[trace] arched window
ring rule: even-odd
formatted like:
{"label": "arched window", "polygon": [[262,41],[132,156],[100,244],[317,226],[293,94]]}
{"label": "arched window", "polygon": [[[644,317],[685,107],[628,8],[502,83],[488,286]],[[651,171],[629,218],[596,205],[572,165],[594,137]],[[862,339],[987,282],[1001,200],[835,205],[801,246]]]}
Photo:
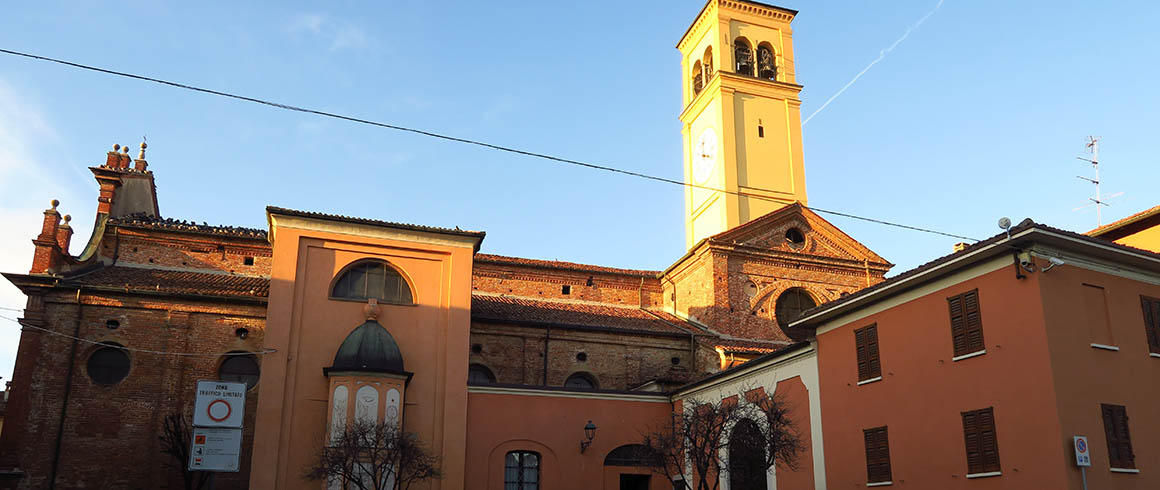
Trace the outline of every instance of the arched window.
{"label": "arched window", "polygon": [[111,342],[104,342],[101,347],[96,350],[90,355],[86,365],[88,375],[95,383],[103,385],[114,385],[123,380],[129,372],[131,364],[129,356],[121,345]]}
{"label": "arched window", "polygon": [[596,380],[589,373],[577,372],[569,376],[566,380],[564,384],[565,387],[572,388],[593,389],[598,388]]}
{"label": "arched window", "polygon": [[769,80],[776,80],[777,72],[775,52],[768,43],[763,43],[758,46],[757,55],[758,77]]}
{"label": "arched window", "polygon": [[618,447],[610,452],[609,452],[604,461],[604,466],[649,466],[648,450],[647,447],[639,444],[629,444]]}
{"label": "arched window", "polygon": [[740,37],[734,40],[735,72],[743,75],[754,76],[754,67],[755,67],[753,50],[749,42],[744,37]]}
{"label": "arched window", "polygon": [[506,453],[504,476],[505,490],[539,490],[540,474],[540,457],[539,453],[528,451],[515,451]]}
{"label": "arched window", "polygon": [[245,354],[238,352],[231,352],[221,363],[218,370],[218,378],[223,381],[238,382],[245,383],[247,390],[253,388],[259,380],[260,374],[260,368],[257,360],[255,356],[251,354]]}
{"label": "arched window", "polygon": [[775,317],[777,322],[783,329],[787,327],[789,323],[797,319],[805,311],[818,305],[804,288],[792,287],[783,292],[776,300],[775,309]]}
{"label": "arched window", "polygon": [[712,46],[707,46],[702,59],[702,64],[704,76],[704,80],[706,83],[712,78],[715,73]]}
{"label": "arched window", "polygon": [[496,383],[496,378],[490,369],[480,364],[469,364],[468,381],[469,384],[492,384]]}
{"label": "arched window", "polygon": [[354,263],[346,268],[334,283],[331,296],[334,299],[349,299],[363,301],[373,298],[383,303],[404,304],[413,304],[413,298],[411,290],[407,282],[397,270],[384,261],[378,260],[367,260]]}
{"label": "arched window", "polygon": [[767,486],[764,449],[766,444],[760,430],[752,420],[746,419],[741,419],[735,425],[731,434],[728,449],[728,458],[730,489],[765,490]]}
{"label": "arched window", "polygon": [[694,64],[691,74],[691,79],[693,95],[697,94],[702,90],[704,81],[701,62],[697,60]]}

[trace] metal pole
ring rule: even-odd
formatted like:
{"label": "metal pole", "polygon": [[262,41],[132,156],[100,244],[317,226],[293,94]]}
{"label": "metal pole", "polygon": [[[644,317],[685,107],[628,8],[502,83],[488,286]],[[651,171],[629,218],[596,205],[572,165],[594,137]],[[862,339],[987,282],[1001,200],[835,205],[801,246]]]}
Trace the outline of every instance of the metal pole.
{"label": "metal pole", "polygon": [[[208,490],[215,490],[216,473],[217,472],[209,472]],[[1086,483],[1085,484],[1085,490],[1086,488]],[[1086,481],[1086,477],[1085,480]]]}
{"label": "metal pole", "polygon": [[1086,473],[1086,467],[1082,466],[1080,467],[1081,471],[1081,476],[1083,484],[1083,490],[1087,490]]}

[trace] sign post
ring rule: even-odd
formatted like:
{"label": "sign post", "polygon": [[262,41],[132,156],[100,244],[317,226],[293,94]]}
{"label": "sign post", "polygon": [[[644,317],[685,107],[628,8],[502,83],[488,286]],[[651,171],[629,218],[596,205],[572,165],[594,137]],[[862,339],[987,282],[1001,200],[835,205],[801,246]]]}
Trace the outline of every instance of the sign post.
{"label": "sign post", "polygon": [[194,410],[190,454],[188,468],[193,471],[226,472],[238,472],[239,466],[246,385],[242,383],[198,380]]}
{"label": "sign post", "polygon": [[1090,454],[1090,450],[1086,436],[1073,436],[1073,446],[1075,451],[1076,463],[1081,471],[1081,475],[1084,490],[1087,490],[1086,475],[1086,467],[1091,467]]}

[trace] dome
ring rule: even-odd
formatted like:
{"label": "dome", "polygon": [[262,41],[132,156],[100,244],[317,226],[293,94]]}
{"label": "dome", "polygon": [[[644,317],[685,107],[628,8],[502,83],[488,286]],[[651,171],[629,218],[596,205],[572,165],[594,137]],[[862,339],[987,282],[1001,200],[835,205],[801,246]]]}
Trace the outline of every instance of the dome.
{"label": "dome", "polygon": [[375,320],[368,320],[350,333],[337,351],[332,366],[323,370],[327,373],[338,371],[377,372],[400,374],[405,374],[402,356],[398,346],[393,338],[387,330]]}

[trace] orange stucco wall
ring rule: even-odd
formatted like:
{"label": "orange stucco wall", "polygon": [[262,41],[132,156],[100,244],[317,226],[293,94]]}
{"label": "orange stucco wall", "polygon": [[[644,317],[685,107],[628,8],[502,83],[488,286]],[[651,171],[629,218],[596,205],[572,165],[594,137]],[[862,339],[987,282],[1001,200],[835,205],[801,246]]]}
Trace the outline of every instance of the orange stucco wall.
{"label": "orange stucco wall", "polygon": [[815,488],[809,400],[807,388],[800,375],[778,382],[774,393],[779,400],[785,403],[790,410],[790,418],[798,435],[799,440],[802,445],[802,450],[798,455],[796,462],[796,467],[792,469],[779,463],[775,470],[777,488],[802,489],[808,489]]}
{"label": "orange stucco wall", "polygon": [[[893,482],[909,488],[1020,488],[1066,488],[1066,462],[1055,401],[1056,395],[1038,283],[1041,273],[1017,280],[1010,265],[929,293],[818,335],[819,369],[827,483],[829,488],[858,488],[867,483],[863,429],[887,425]],[[966,453],[960,412],[994,406],[1002,476],[967,479]],[[978,288],[986,354],[954,362],[946,297]],[[858,386],[854,329],[877,323],[883,380]]]}
{"label": "orange stucco wall", "polygon": [[411,283],[415,306],[383,305],[378,321],[392,334],[402,353],[406,369],[415,373],[405,392],[404,429],[415,434],[441,457],[445,478],[421,488],[460,488],[463,480],[467,400],[466,386],[472,246],[456,246],[359,235],[356,228],[347,233],[274,226],[275,238],[268,313],[266,346],[277,351],[266,358],[258,403],[251,488],[276,489],[317,489],[322,485],[300,477],[322,443],[327,421],[328,381],[321,369],[330,365],[341,342],[364,320],[362,303],[328,299],[331,281],[346,264],[368,257],[382,258],[397,267]]}
{"label": "orange stucco wall", "polygon": [[[472,490],[503,490],[504,457],[508,451],[529,450],[541,453],[541,469],[542,489],[615,490],[619,488],[619,473],[648,474],[644,468],[603,467],[604,459],[610,451],[622,445],[639,443],[646,429],[668,419],[674,409],[665,397],[656,397],[655,401],[616,400],[605,397],[574,397],[557,395],[470,393],[468,399],[467,479],[464,488]],[[583,436],[583,428],[589,419],[599,428],[591,446],[581,455],[579,446]],[[672,489],[672,484],[657,474],[650,478],[650,490]]]}
{"label": "orange stucco wall", "polygon": [[1153,227],[1144,229],[1126,236],[1116,239],[1115,242],[1125,245],[1156,252],[1160,252],[1160,226]]}
{"label": "orange stucco wall", "polygon": [[[1140,295],[1160,298],[1160,286],[1073,266],[1063,265],[1043,274],[1040,281],[1047,324],[1058,410],[1062,431],[1054,442],[1066,451],[1069,489],[1081,488],[1079,471],[1072,462],[1072,435],[1087,435],[1091,449],[1092,466],[1087,473],[1089,488],[1144,489],[1160,489],[1160,416],[1160,359],[1149,355],[1140,300]],[[1126,406],[1135,461],[1139,474],[1111,473],[1100,408],[1102,403]],[[1093,317],[1083,297],[1093,287],[1102,288],[1107,308],[1095,308],[1097,314],[1107,314],[1107,319]],[[1091,347],[1093,342],[1116,347],[1118,351]],[[1096,331],[1089,326],[1106,322],[1107,332]]]}

